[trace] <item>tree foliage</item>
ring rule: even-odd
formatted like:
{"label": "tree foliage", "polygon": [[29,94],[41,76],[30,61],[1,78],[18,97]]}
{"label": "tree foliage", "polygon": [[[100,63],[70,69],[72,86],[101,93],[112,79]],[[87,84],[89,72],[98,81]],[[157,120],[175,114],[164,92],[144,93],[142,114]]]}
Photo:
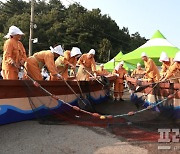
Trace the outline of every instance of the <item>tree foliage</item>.
{"label": "tree foliage", "polygon": [[[66,48],[70,48],[74,46],[78,46],[81,50],[84,53],[88,52],[91,48],[95,49],[97,54],[95,59],[99,62],[106,62],[108,57],[109,51],[111,51],[111,58],[115,56],[120,50],[126,53],[133,50],[146,42],[146,39],[137,32],[131,35],[130,36],[128,28],[124,27],[121,30],[113,19],[107,15],[103,15],[100,9],[87,10],[87,9],[77,3],[72,4],[68,7],[66,7],[62,4],[60,0],[50,0],[48,4],[46,1],[36,0],[35,5],[35,10],[34,23],[37,27],[34,31],[34,38],[38,38],[39,42],[37,44],[33,44],[33,52],[42,51],[40,50],[49,49],[49,46],[52,46],[56,44],[61,44]],[[28,51],[28,47],[30,22],[30,9],[31,5],[30,2],[19,0],[10,0],[5,3],[0,2],[0,33],[2,33],[0,36],[0,51],[2,51],[3,41],[2,36],[8,32],[8,28],[12,25],[16,25],[25,33],[25,37],[22,41],[27,51]]]}

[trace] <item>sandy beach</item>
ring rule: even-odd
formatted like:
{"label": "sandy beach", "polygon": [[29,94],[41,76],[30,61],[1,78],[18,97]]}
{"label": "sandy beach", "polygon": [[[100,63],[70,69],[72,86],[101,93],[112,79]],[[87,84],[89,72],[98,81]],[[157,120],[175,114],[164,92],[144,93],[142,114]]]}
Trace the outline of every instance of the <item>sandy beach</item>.
{"label": "sandy beach", "polygon": [[90,129],[85,127],[81,127],[73,125],[41,125],[34,121],[25,121],[27,122],[22,122],[14,124],[7,125],[1,127],[1,133],[0,148],[1,154],[10,153],[32,153],[36,154],[41,153],[61,153],[68,154],[75,153],[79,154],[92,153],[100,154],[107,153],[141,153],[139,152],[147,153],[148,150],[135,146],[133,146],[125,142],[118,139],[113,135],[103,130],[100,130],[104,133],[100,134]]}
{"label": "sandy beach", "polygon": [[[48,154],[110,154],[130,154],[143,153],[141,154],[151,153],[155,154],[156,153],[176,153],[180,152],[179,143],[167,143],[171,146],[171,150],[158,150],[158,146],[161,145],[156,139],[149,140],[139,139],[135,136],[133,139],[131,138],[134,130],[140,133],[142,137],[144,132],[150,131],[149,134],[153,131],[157,138],[157,131],[155,125],[142,125],[146,127],[134,125],[133,123],[149,122],[153,122],[153,119],[158,117],[157,113],[153,113],[150,111],[145,112],[131,117],[125,117],[128,122],[123,125],[117,125],[113,128],[89,127],[75,125],[66,123],[66,124],[51,125],[41,124],[36,120],[25,121],[6,125],[0,126],[0,153],[3,154],[37,154],[41,153]],[[96,110],[105,113],[112,113],[114,114],[125,113],[129,110],[135,110],[135,107],[127,104],[130,103],[127,96],[126,101],[114,103],[115,102],[109,102],[102,104],[96,105]],[[130,134],[130,136],[123,134],[125,133]],[[148,138],[153,138],[150,134]],[[166,128],[168,125],[166,123]],[[128,124],[130,127],[129,129]]]}

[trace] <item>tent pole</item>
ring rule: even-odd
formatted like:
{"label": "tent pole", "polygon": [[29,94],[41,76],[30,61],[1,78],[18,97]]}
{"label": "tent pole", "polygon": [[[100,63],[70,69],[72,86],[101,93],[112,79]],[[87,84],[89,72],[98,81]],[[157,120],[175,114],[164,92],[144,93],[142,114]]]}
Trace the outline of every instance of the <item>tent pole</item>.
{"label": "tent pole", "polygon": [[108,56],[108,61],[110,61],[110,53],[111,51],[109,49]]}

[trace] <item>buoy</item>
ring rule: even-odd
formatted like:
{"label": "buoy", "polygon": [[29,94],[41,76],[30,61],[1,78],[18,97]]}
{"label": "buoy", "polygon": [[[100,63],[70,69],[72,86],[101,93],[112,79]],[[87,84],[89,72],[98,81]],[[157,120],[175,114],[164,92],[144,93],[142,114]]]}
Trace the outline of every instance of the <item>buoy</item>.
{"label": "buoy", "polygon": [[172,94],[168,96],[168,99],[170,99],[174,98],[174,95]]}
{"label": "buoy", "polygon": [[75,106],[73,106],[73,108],[74,110],[79,111],[81,109],[79,107]]}
{"label": "buoy", "polygon": [[148,109],[152,109],[153,107],[154,106],[150,105],[146,108]]}
{"label": "buoy", "polygon": [[127,113],[129,114],[128,115],[130,116],[136,114],[132,111]]}
{"label": "buoy", "polygon": [[112,119],[114,117],[112,115],[108,115],[107,117],[108,119]]}
{"label": "buoy", "polygon": [[37,87],[39,87],[40,86],[38,82],[34,81],[33,84]]}
{"label": "buoy", "polygon": [[103,116],[100,116],[100,119],[105,119],[107,117]]}
{"label": "buoy", "polygon": [[55,95],[52,95],[51,97],[57,100],[59,100],[59,97]]}
{"label": "buoy", "polygon": [[96,113],[91,114],[95,117],[99,117],[101,116],[97,113]]}

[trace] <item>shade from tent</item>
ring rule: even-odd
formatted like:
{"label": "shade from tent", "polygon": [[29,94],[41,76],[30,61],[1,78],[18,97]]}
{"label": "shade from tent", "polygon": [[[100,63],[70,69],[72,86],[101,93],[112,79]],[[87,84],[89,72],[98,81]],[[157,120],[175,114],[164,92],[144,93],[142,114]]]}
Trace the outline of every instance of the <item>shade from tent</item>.
{"label": "shade from tent", "polygon": [[166,52],[169,57],[173,58],[175,55],[178,50],[179,52],[179,49],[167,41],[167,40],[159,30],[157,30],[149,41],[146,42],[146,43],[135,50],[125,55],[120,59],[124,60],[127,63],[134,65],[136,65],[139,61],[142,64],[144,64],[141,59],[141,53],[144,52],[146,53],[148,57],[152,58],[158,66],[162,64],[159,61],[160,54],[164,51],[165,52]]}

